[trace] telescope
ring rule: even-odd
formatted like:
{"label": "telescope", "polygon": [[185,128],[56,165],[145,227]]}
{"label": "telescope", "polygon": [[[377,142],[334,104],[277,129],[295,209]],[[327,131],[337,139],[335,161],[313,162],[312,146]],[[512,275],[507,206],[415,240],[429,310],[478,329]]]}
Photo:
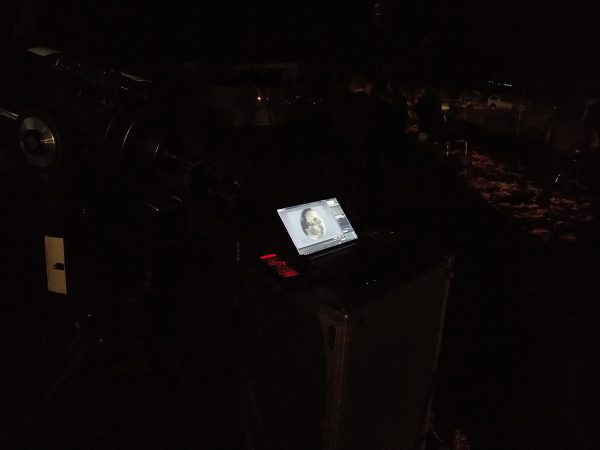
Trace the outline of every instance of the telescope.
{"label": "telescope", "polygon": [[[192,203],[197,200],[215,201],[223,207],[237,198],[239,183],[214,174],[214,158],[204,160],[198,149],[186,142],[178,123],[182,115],[178,103],[169,101],[169,93],[152,80],[98,64],[90,63],[61,51],[45,47],[36,47],[14,54],[10,72],[3,74],[3,81],[8,88],[0,103],[0,124],[11,133],[21,160],[35,173],[39,174],[42,221],[45,236],[66,236],[66,229],[80,227],[82,211],[89,217],[101,217],[117,229],[130,219],[136,224],[131,227],[138,234],[141,228],[156,230],[162,239],[171,234],[187,234],[192,228]],[[96,219],[85,219],[95,227],[105,227]],[[49,266],[64,267],[62,256]],[[201,113],[198,117],[198,128],[205,129]]]}
{"label": "telescope", "polygon": [[15,58],[12,72],[9,76],[6,104],[0,104],[0,117],[13,123],[19,150],[29,164],[48,177],[62,164],[84,164],[111,181],[117,178],[141,181],[146,184],[163,185],[167,190],[189,195],[192,181],[197,183],[205,163],[185,148],[176,129],[177,112],[170,111],[161,104],[156,83],[145,78],[114,69],[88,64],[64,52],[44,47],[34,47]]}

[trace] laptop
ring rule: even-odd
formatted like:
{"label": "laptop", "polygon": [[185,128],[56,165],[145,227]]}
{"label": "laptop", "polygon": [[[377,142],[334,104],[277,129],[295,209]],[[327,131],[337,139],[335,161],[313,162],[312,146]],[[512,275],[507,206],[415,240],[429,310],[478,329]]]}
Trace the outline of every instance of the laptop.
{"label": "laptop", "polygon": [[359,245],[358,235],[336,197],[334,197],[278,209],[277,212],[282,222],[299,255],[302,262],[306,262],[315,267],[332,275],[351,275],[364,270],[367,260],[363,245]]}
{"label": "laptop", "polygon": [[336,198],[331,198],[279,209],[277,211],[299,255],[309,256],[313,259],[329,253],[333,250],[338,250],[356,242],[358,237],[347,216]]}

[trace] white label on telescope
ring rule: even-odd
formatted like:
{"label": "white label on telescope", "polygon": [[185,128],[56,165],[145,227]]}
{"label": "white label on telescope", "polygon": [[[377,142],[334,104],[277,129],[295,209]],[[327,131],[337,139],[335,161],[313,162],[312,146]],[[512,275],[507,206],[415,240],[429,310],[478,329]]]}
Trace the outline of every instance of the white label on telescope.
{"label": "white label on telescope", "polygon": [[45,249],[46,261],[47,283],[47,287],[50,292],[62,294],[67,294],[66,277],[64,250],[64,242],[63,238],[45,236]]}

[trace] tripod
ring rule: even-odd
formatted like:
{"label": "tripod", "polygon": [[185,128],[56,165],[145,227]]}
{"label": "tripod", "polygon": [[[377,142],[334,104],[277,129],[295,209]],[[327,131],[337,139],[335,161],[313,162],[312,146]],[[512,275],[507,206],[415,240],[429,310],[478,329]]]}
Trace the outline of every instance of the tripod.
{"label": "tripod", "polygon": [[[28,392],[22,395],[9,420],[0,429],[0,445],[10,447],[16,446],[24,436],[24,432],[31,428],[51,403],[64,402],[64,390],[75,391],[76,385],[85,386],[89,397],[94,397],[99,381],[110,391],[109,384],[129,386],[146,383],[152,370],[149,366],[162,364],[162,372],[170,372],[182,392],[187,389],[185,375],[179,366],[175,352],[165,349],[169,344],[165,336],[150,336],[150,327],[161,328],[156,322],[161,312],[152,302],[167,292],[160,284],[169,284],[160,278],[160,268],[155,265],[165,255],[157,246],[171,247],[166,235],[162,236],[164,242],[148,245],[137,254],[124,257],[110,250],[118,249],[116,232],[108,232],[104,222],[98,222],[97,206],[81,199],[79,195],[66,195],[64,188],[69,177],[63,172],[64,177],[46,176],[38,178],[40,196],[39,201],[42,235],[65,236],[68,294],[34,293],[48,303],[33,306],[47,310],[53,318],[42,321],[45,332],[39,334],[39,343],[26,351],[42,356],[33,366],[44,374],[25,388]],[[120,401],[117,395],[112,395],[107,404],[101,407],[105,410],[118,410]],[[73,397],[82,397],[72,392],[67,394],[67,402],[81,402]],[[97,235],[103,233],[111,236],[100,240]],[[164,211],[154,211],[157,216],[168,213]],[[100,249],[108,242],[112,242],[108,249]],[[112,440],[106,445],[121,446]],[[128,269],[127,275],[118,274]],[[151,272],[153,280],[147,279]],[[140,266],[127,269],[131,265]]]}

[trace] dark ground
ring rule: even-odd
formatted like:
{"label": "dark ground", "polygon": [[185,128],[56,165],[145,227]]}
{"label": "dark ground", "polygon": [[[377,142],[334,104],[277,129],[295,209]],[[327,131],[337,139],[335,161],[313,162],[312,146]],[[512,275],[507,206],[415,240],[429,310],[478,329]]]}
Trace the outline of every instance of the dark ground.
{"label": "dark ground", "polygon": [[[197,202],[194,240],[162,242],[104,217],[91,215],[91,235],[79,229],[81,283],[69,298],[47,298],[44,288],[37,176],[22,168],[10,152],[3,152],[0,166],[2,318],[1,322],[2,378],[0,397],[0,443],[7,448],[240,448],[253,439],[247,436],[249,412],[246,345],[253,337],[243,329],[233,283],[235,269],[230,212],[205,202]],[[600,261],[583,237],[574,242],[544,241],[525,233],[514,219],[489,205],[440,160],[417,153],[390,161],[386,200],[386,228],[456,256],[457,266],[450,297],[434,401],[435,425],[441,437],[448,440],[454,427],[465,431],[474,449],[589,449],[600,447],[598,420],[599,375],[598,334],[600,279],[597,275]],[[256,215],[295,203],[296,198],[335,194],[335,187],[322,185],[328,171],[322,159],[323,139],[313,131],[231,130],[226,143],[238,174],[242,174],[246,196]],[[165,330],[165,316],[155,316],[164,293],[180,299],[172,312],[180,321],[176,334]],[[143,282],[151,271],[173,274],[173,285],[156,283],[154,294],[144,293]],[[70,306],[81,311],[74,293],[89,304],[94,316],[79,323],[84,333],[77,331]],[[79,359],[75,351],[64,360],[57,359],[76,335],[93,347]],[[269,238],[246,237],[250,254]],[[307,172],[303,160],[308,150],[319,169]],[[46,376],[61,383],[41,385]],[[55,364],[59,373],[50,373]]]}

